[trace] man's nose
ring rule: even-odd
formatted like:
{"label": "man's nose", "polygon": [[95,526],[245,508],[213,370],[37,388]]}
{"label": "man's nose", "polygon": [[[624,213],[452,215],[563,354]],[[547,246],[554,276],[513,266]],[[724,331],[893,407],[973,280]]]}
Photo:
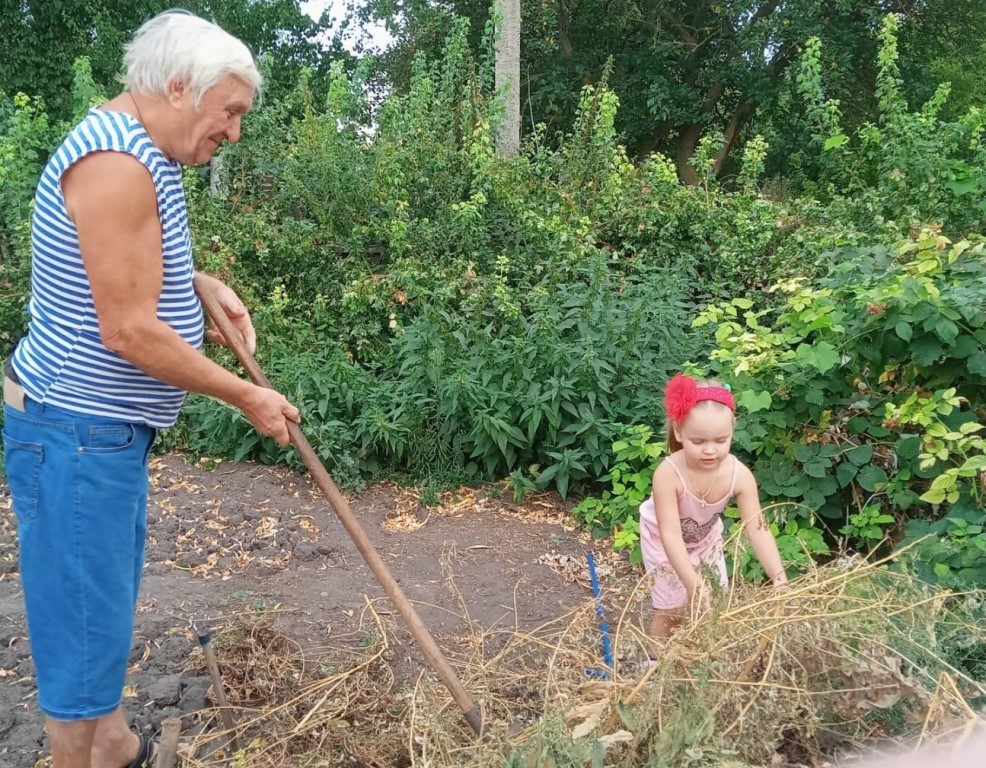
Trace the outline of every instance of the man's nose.
{"label": "man's nose", "polygon": [[231,143],[235,143],[239,140],[241,133],[241,116],[235,116],[232,120],[226,132],[226,138]]}

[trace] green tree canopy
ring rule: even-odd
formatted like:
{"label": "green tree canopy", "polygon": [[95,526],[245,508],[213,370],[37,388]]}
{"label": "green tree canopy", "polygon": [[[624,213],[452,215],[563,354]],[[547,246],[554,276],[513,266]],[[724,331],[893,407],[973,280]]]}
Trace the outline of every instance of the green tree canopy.
{"label": "green tree canopy", "polygon": [[[562,130],[572,125],[581,86],[597,81],[612,59],[609,84],[621,101],[619,129],[635,153],[660,150],[675,158],[680,177],[693,182],[696,174],[689,163],[702,136],[717,131],[725,138],[716,160],[716,170],[722,173],[737,142],[769,118],[777,103],[793,91],[789,70],[807,39],[816,36],[823,42],[825,88],[841,102],[848,125],[858,124],[874,116],[873,90],[878,28],[886,13],[899,14],[902,72],[908,95],[917,102],[929,98],[943,75],[962,74],[962,98],[967,104],[980,94],[980,56],[986,24],[986,0],[615,0],[526,0],[523,9],[522,60],[522,112],[530,123],[543,122]],[[392,84],[399,88],[406,86],[414,56],[423,51],[434,57],[454,15],[470,18],[476,46],[490,12],[487,0],[369,0],[362,13],[387,23],[397,42],[379,63]],[[783,156],[802,141],[797,122],[786,121],[785,135],[776,139],[772,165],[783,171]]]}
{"label": "green tree canopy", "polygon": [[[175,4],[167,0],[0,0],[0,26],[4,31],[4,54],[0,59],[0,91],[42,97],[56,118],[70,115],[74,59],[81,56],[89,57],[95,82],[111,93],[115,87],[115,79],[120,70],[123,45],[143,22]],[[308,67],[318,73],[327,73],[329,61],[344,54],[337,38],[327,42],[328,16],[317,22],[301,12],[297,1],[288,0],[184,0],[181,7],[216,22],[247,43],[256,56],[267,59],[268,92],[272,97],[294,86],[299,68]]]}

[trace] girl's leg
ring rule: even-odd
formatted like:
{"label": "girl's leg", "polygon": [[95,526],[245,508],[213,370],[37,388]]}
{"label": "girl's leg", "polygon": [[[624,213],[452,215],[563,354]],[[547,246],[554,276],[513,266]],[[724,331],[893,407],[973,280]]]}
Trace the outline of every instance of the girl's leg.
{"label": "girl's leg", "polygon": [[675,609],[655,609],[650,626],[649,633],[650,636],[660,640],[667,640],[671,635],[680,625],[683,619],[683,609],[677,608]]}

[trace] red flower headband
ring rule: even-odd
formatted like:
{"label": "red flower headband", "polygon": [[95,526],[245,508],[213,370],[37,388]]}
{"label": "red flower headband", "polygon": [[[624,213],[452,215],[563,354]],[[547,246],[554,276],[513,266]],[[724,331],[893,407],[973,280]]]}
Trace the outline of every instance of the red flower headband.
{"label": "red flower headband", "polygon": [[665,389],[665,408],[668,416],[674,423],[680,423],[685,419],[696,404],[701,401],[710,400],[723,404],[735,412],[736,407],[734,398],[730,390],[720,386],[699,386],[695,379],[678,372],[670,381]]}

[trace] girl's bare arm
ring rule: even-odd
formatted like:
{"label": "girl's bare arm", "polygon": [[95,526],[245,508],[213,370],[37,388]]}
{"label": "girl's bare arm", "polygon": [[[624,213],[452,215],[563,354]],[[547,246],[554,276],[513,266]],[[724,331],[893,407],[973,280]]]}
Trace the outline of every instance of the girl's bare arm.
{"label": "girl's bare arm", "polygon": [[785,583],[787,578],[774,537],[763,515],[756,481],[751,471],[741,463],[738,468],[738,473],[735,496],[744,530],[757,558],[763,567],[767,575],[775,585]]}

